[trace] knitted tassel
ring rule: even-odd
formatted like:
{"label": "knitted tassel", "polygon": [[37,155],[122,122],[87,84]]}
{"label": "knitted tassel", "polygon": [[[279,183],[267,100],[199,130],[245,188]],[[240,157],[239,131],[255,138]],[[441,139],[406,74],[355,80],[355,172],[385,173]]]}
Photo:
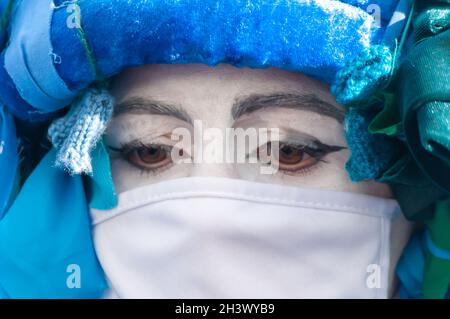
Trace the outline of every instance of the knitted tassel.
{"label": "knitted tassel", "polygon": [[48,133],[53,145],[58,150],[56,160],[56,166],[66,169],[71,174],[92,174],[92,167],[90,154],[106,129],[107,125],[113,114],[113,99],[107,90],[90,89],[77,101],[73,104],[70,112],[64,117],[53,122],[49,129]]}
{"label": "knitted tassel", "polygon": [[346,105],[367,99],[377,91],[387,85],[395,67],[395,59],[388,46],[378,45],[363,50],[355,59],[346,64],[344,68],[337,73],[335,81],[331,89],[336,98],[339,103]]}
{"label": "knitted tassel", "polygon": [[368,112],[351,108],[347,113],[345,123],[346,138],[352,155],[346,165],[346,169],[348,172],[352,181],[357,182],[379,178],[385,170],[392,165],[395,155],[395,145],[389,137],[381,134],[370,134],[368,128],[373,115]]}

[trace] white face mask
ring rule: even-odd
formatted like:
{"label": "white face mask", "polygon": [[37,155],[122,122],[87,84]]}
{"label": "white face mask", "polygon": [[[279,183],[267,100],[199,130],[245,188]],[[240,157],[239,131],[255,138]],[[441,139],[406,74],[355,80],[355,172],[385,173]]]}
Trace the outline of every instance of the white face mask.
{"label": "white face mask", "polygon": [[118,207],[109,211],[92,210],[95,249],[115,296],[125,298],[388,298],[389,241],[392,220],[401,214],[396,201],[359,194],[289,187],[222,178],[189,177],[150,185],[120,194]]}

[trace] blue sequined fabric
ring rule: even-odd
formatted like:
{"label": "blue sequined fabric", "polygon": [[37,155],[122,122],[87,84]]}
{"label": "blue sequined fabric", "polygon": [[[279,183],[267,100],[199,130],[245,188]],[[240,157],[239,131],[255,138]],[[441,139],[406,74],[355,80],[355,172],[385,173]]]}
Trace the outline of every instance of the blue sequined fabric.
{"label": "blue sequined fabric", "polygon": [[[18,13],[25,5],[37,12],[50,7],[50,19],[43,21],[34,19],[28,15],[17,14],[12,26],[15,35],[11,40],[12,44],[1,57],[0,81],[5,84],[0,89],[0,94],[16,115],[22,118],[31,119],[67,105],[67,101],[100,78],[108,78],[128,67],[157,63],[175,64],[184,63],[202,63],[212,66],[222,62],[241,67],[263,68],[274,67],[300,72],[330,83],[339,69],[361,51],[379,43],[397,1],[361,0],[334,1],[266,0],[146,0],[136,1],[114,0],[84,0],[72,1],[52,0],[34,0],[33,2],[18,1],[17,9]],[[51,83],[61,82],[69,92],[62,97],[54,95],[55,90]],[[42,47],[42,42],[48,31],[51,47]],[[46,69],[56,69],[55,75],[44,77]],[[48,59],[46,67],[36,67],[37,62],[44,66],[43,55]],[[20,72],[13,71],[26,62],[27,66]],[[50,103],[42,103],[42,97],[51,98]],[[10,50],[10,59],[4,59]],[[29,84],[31,77],[35,83]]]}

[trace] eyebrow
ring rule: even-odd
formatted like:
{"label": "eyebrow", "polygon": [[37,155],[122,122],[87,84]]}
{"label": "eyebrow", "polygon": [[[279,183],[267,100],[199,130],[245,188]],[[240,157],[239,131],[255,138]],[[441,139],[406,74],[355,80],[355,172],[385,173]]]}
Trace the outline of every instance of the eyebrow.
{"label": "eyebrow", "polygon": [[[269,107],[282,107],[286,108],[310,111],[326,116],[331,117],[342,123],[345,117],[345,112],[334,105],[323,100],[313,94],[277,93],[267,95],[259,94],[254,94],[244,97],[237,98],[234,103],[231,112],[233,119],[236,120],[243,115],[251,113]],[[171,116],[186,122],[192,125],[194,121],[182,107],[155,100],[136,97],[124,101],[115,106],[114,117],[124,113],[139,114],[147,114]]]}
{"label": "eyebrow", "polygon": [[137,114],[144,114],[161,115],[170,116],[179,119],[193,125],[193,120],[186,111],[182,108],[178,106],[160,101],[150,99],[146,99],[137,97],[126,100],[116,105],[114,109],[114,117],[124,113]]}
{"label": "eyebrow", "polygon": [[234,120],[236,120],[243,115],[247,114],[269,107],[281,107],[293,109],[310,111],[336,119],[338,122],[343,123],[345,116],[345,112],[334,105],[325,101],[313,94],[278,93],[275,93],[267,95],[262,95],[256,94],[236,99],[236,100],[232,108],[232,116]]}

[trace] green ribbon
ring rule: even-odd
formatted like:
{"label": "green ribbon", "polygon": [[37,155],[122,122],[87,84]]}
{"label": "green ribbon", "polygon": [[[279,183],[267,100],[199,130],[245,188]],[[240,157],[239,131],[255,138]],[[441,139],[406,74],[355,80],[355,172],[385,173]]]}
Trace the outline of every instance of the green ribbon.
{"label": "green ribbon", "polygon": [[[397,136],[402,135],[410,151],[411,156],[406,156],[393,167],[390,172],[386,172],[385,179],[393,181],[394,188],[399,185],[417,190],[409,193],[410,205],[424,206],[427,202],[431,204],[422,210],[431,218],[427,221],[428,237],[428,250],[424,267],[423,280],[423,298],[445,298],[449,291],[450,283],[450,226],[450,61],[450,0],[431,1],[427,0],[417,0],[416,5],[416,15],[413,23],[414,27],[415,44],[400,66],[395,80],[401,124],[394,130],[386,131]],[[428,187],[422,182],[428,180],[433,182]],[[419,201],[419,197],[423,199],[429,198],[429,201]],[[386,108],[385,112],[395,112]]]}
{"label": "green ribbon", "polygon": [[450,132],[450,103],[442,102],[430,102],[418,110],[420,140],[423,147],[430,153],[436,157],[439,158],[450,167],[450,158],[449,154],[450,146],[450,140],[449,136]]}
{"label": "green ribbon", "polygon": [[[429,299],[440,299],[445,298],[450,288],[450,258],[435,255],[429,250],[426,257],[423,279],[423,297]],[[444,251],[446,254],[450,255],[450,200],[438,202],[436,206],[435,217],[427,224],[429,238],[437,249]]]}
{"label": "green ribbon", "polygon": [[[443,28],[445,31],[430,37],[420,38],[413,49],[404,60],[399,69],[396,82],[398,91],[401,118],[408,147],[421,170],[437,185],[450,194],[450,63],[450,30]],[[444,25],[443,20],[450,22],[450,15],[446,14],[450,5],[441,5],[433,10],[442,10],[442,14],[427,15],[430,17],[439,17],[439,25]],[[423,25],[428,25],[430,29],[437,24],[429,23],[420,22],[421,30],[420,34],[425,34]],[[425,9],[431,11],[430,6]],[[418,17],[424,17],[420,13]]]}
{"label": "green ribbon", "polygon": [[428,1],[421,6],[425,6],[415,19],[413,24],[414,26],[414,30],[415,40],[418,42],[428,37],[436,35],[450,29],[450,8],[441,5],[436,7],[436,5],[429,7],[431,1]]}
{"label": "green ribbon", "polygon": [[15,0],[9,0],[7,5],[4,11],[0,17],[0,32],[6,30],[6,29],[8,25],[9,21],[12,11]]}
{"label": "green ribbon", "polygon": [[369,132],[372,134],[384,134],[390,136],[395,136],[399,137],[403,130],[400,115],[396,103],[394,94],[384,93],[381,98],[383,102],[384,107],[382,111],[376,115],[369,126]]}
{"label": "green ribbon", "polygon": [[444,195],[442,191],[428,179],[418,167],[411,155],[405,154],[388,170],[383,175],[379,180],[380,182],[390,184],[395,196],[401,207],[403,213],[407,219],[415,221],[426,221],[433,217],[435,206],[435,202],[441,199]]}
{"label": "green ribbon", "polygon": [[[438,200],[446,197],[446,192],[439,187],[421,170],[408,150],[406,145],[399,143],[398,148],[399,159],[377,180],[380,182],[389,184],[393,190],[395,197],[399,203],[406,218],[416,221],[424,221],[433,217],[435,204]],[[401,140],[405,140],[403,125],[400,113],[395,95],[386,92],[378,94],[377,99],[382,101],[384,106],[383,110],[374,117],[369,127],[369,131],[373,134],[383,134],[397,138]],[[430,124],[431,126],[435,118],[430,118]]]}

